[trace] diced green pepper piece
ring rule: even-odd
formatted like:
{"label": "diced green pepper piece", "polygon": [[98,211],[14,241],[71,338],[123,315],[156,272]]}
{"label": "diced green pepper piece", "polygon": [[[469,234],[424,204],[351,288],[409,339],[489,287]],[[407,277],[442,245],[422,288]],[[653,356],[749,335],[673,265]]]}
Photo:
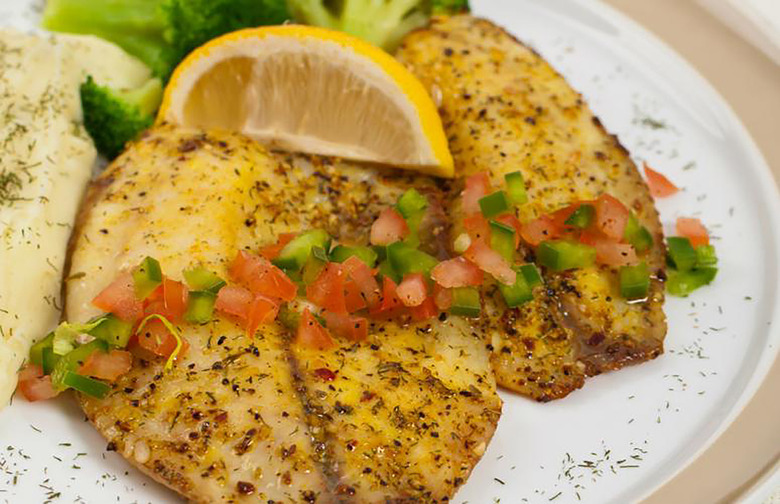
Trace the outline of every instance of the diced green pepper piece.
{"label": "diced green pepper piece", "polygon": [[396,205],[398,211],[406,221],[410,232],[404,240],[407,244],[413,247],[419,246],[419,228],[428,206],[428,200],[415,189],[413,188],[406,191],[399,199]]}
{"label": "diced green pepper piece", "polygon": [[96,338],[101,339],[114,346],[124,348],[126,347],[132,334],[133,324],[122,320],[112,314],[106,314],[94,320],[100,323],[92,329],[87,332]]}
{"label": "diced green pepper piece", "polygon": [[683,272],[672,270],[668,271],[668,278],[666,282],[666,289],[671,295],[684,297],[699,288],[709,284],[715,279],[718,269],[713,267],[704,267]]}
{"label": "diced green pepper piece", "polygon": [[402,278],[395,270],[392,265],[388,259],[387,259],[379,263],[379,275],[382,277],[387,277],[393,280],[397,284],[401,282]]}
{"label": "diced green pepper piece", "polygon": [[337,245],[331,252],[330,257],[331,261],[338,263],[342,263],[350,257],[355,256],[366,264],[369,268],[373,268],[375,266],[378,257],[376,252],[371,247],[363,246],[353,246]]}
{"label": "diced green pepper piece", "polygon": [[651,233],[645,226],[641,225],[634,213],[631,212],[628,219],[624,233],[624,240],[633,246],[637,253],[642,253],[648,250],[653,244],[653,239]]}
{"label": "diced green pepper piece", "polygon": [[188,322],[198,324],[204,324],[212,320],[217,294],[209,291],[190,291],[188,298],[188,303],[184,318]]}
{"label": "diced green pepper piece", "polygon": [[377,255],[377,259],[379,262],[384,261],[387,257],[386,250],[386,246],[375,245],[371,247]]}
{"label": "diced green pepper piece", "polygon": [[715,249],[713,245],[701,245],[695,248],[697,258],[695,267],[697,268],[708,267],[717,265],[718,261]]}
{"label": "diced green pepper piece", "polygon": [[521,205],[527,202],[528,198],[523,177],[521,171],[517,171],[505,175],[505,179],[507,186],[507,192],[511,201],[516,205]]}
{"label": "diced green pepper piece", "polygon": [[136,269],[132,273],[134,281],[136,297],[142,300],[146,299],[163,281],[161,269],[159,262],[155,259],[147,256]]}
{"label": "diced green pepper piece", "polygon": [[107,383],[84,376],[71,371],[67,371],[63,379],[63,385],[67,388],[72,388],[77,391],[95,398],[101,399],[105,397],[111,388]]}
{"label": "diced green pepper piece", "polygon": [[302,270],[301,279],[304,284],[308,285],[315,281],[316,279],[325,267],[329,261],[328,255],[322,247],[313,247],[310,255]]}
{"label": "diced green pepper piece", "polygon": [[411,188],[400,196],[396,205],[396,208],[401,215],[406,219],[424,213],[424,212],[428,206],[428,200],[414,188]]}
{"label": "diced green pepper piece", "polygon": [[588,204],[582,204],[566,219],[565,224],[580,229],[587,229],[591,224],[595,215],[595,206]]}
{"label": "diced green pepper piece", "polygon": [[619,271],[619,278],[621,295],[626,299],[631,300],[643,299],[647,297],[650,285],[650,275],[646,263],[643,262],[637,265],[621,267]]}
{"label": "diced green pepper piece", "polygon": [[479,292],[476,288],[466,287],[461,288],[454,288],[452,291],[452,304],[450,308],[450,313],[454,315],[469,317],[479,317],[481,310],[481,301]]}
{"label": "diced green pepper piece", "polygon": [[96,339],[86,344],[81,345],[60,358],[51,373],[53,387],[59,390],[65,390],[67,387],[64,382],[67,372],[77,370],[94,351],[108,352],[110,346],[103,339]]}
{"label": "diced green pepper piece", "polygon": [[422,273],[429,276],[431,270],[438,264],[438,260],[426,253],[414,248],[407,244],[402,242],[396,242],[387,247],[388,260],[396,274],[402,277],[407,274],[416,273]]}
{"label": "diced green pepper piece", "polygon": [[520,266],[512,268],[517,272],[516,281],[514,285],[506,285],[499,282],[498,287],[508,307],[513,308],[521,305],[529,301],[533,300],[533,296],[532,287],[528,284]]}
{"label": "diced green pepper piece", "polygon": [[497,252],[508,261],[512,264],[515,251],[515,229],[512,227],[491,219],[490,224],[491,233],[490,240],[492,249]]}
{"label": "diced green pepper piece", "polygon": [[509,199],[506,192],[501,190],[483,197],[479,201],[479,205],[482,213],[486,218],[490,218],[506,212],[511,208]]}
{"label": "diced green pepper piece", "polygon": [[330,249],[331,238],[324,230],[316,229],[299,235],[290,241],[281,251],[279,256],[272,262],[277,266],[283,269],[291,271],[300,271],[303,267],[311,254],[312,247],[319,247],[327,251]]}
{"label": "diced green pepper piece", "polygon": [[54,336],[54,332],[50,332],[46,337],[32,345],[30,352],[30,362],[35,365],[43,366],[43,351],[47,348],[51,349],[53,344]]}
{"label": "diced green pepper piece", "polygon": [[537,258],[540,264],[556,272],[572,269],[588,267],[595,263],[596,255],[596,251],[593,247],[570,241],[545,241],[540,244],[537,250]]}
{"label": "diced green pepper piece", "polygon": [[544,283],[539,272],[536,266],[532,264],[526,264],[520,266],[519,272],[523,275],[528,286],[533,288]]}
{"label": "diced green pepper piece", "polygon": [[189,287],[195,291],[208,291],[217,294],[221,288],[225,286],[226,282],[216,274],[200,266],[199,266],[184,272],[184,277]]}
{"label": "diced green pepper piece", "polygon": [[62,356],[55,354],[52,347],[47,347],[43,349],[42,356],[42,367],[44,374],[48,375],[52,373],[57,364]]}
{"label": "diced green pepper piece", "polygon": [[697,259],[697,254],[690,242],[688,238],[680,237],[669,237],[667,240],[667,258],[671,265],[680,272],[689,271],[696,265]]}
{"label": "diced green pepper piece", "polygon": [[278,320],[288,329],[294,330],[297,329],[301,318],[301,314],[293,309],[289,307],[289,304],[285,303],[281,305],[278,314]]}

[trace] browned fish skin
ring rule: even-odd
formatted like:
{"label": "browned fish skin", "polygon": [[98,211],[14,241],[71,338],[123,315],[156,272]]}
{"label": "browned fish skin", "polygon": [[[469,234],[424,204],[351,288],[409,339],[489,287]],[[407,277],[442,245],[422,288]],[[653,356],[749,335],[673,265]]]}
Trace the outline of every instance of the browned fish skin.
{"label": "browned fish skin", "polygon": [[[440,109],[459,178],[487,170],[495,186],[500,186],[506,173],[521,170],[526,181],[530,202],[517,210],[522,223],[577,201],[593,199],[604,192],[613,195],[635,211],[639,219],[652,233],[656,244],[645,258],[655,276],[648,301],[632,305],[620,299],[616,271],[602,266],[558,274],[545,273],[546,288],[537,292],[537,300],[509,313],[500,305],[487,307],[488,315],[480,323],[493,350],[492,360],[499,384],[543,401],[562,397],[582,386],[585,377],[656,357],[662,352],[666,326],[663,305],[664,256],[662,227],[649,192],[627,152],[613,135],[608,134],[580,96],[538,54],[489,21],[465,15],[435,19],[429,28],[419,30],[406,37],[397,55],[424,83],[435,98],[441,97]],[[456,223],[460,212],[456,200],[451,215]]]}
{"label": "browned fish skin", "polygon": [[[80,396],[82,408],[110,445],[143,471],[195,502],[331,503],[448,502],[479,460],[495,429],[501,407],[485,346],[464,320],[455,318],[419,324],[374,323],[367,342],[360,344],[343,343],[329,352],[308,351],[291,345],[289,331],[279,324],[264,326],[252,340],[234,320],[219,317],[203,326],[181,325],[182,334],[191,346],[171,371],[164,371],[161,359],[136,359],[133,369],[120,379],[104,400]],[[89,300],[122,269],[130,268],[147,255],[158,258],[165,273],[178,280],[182,271],[199,263],[227,278],[227,264],[238,250],[274,243],[279,233],[320,227],[346,242],[364,243],[369,224],[411,184],[434,197],[439,191],[430,179],[396,176],[390,181],[374,169],[269,153],[259,145],[237,134],[189,132],[165,126],[154,129],[125,153],[94,183],[73,237],[70,273],[75,275],[67,282],[66,315],[69,320],[85,320],[96,313]],[[432,218],[426,235],[436,234],[441,224]]]}

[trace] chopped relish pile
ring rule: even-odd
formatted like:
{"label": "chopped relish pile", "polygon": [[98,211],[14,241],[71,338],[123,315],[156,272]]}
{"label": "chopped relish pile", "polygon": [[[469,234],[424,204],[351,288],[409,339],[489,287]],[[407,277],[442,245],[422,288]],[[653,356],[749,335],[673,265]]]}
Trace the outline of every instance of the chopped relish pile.
{"label": "chopped relish pile", "polygon": [[[327,232],[317,229],[297,234],[281,234],[276,243],[260,249],[258,255],[241,249],[228,269],[230,283],[200,266],[183,272],[184,282],[164,276],[158,261],[148,256],[132,271],[122,273],[91,302],[105,313],[84,324],[64,323],[31,348],[29,364],[19,372],[19,389],[28,400],[48,399],[69,388],[99,398],[107,395],[111,383],[131,369],[134,354],[147,358],[166,358],[166,370],[189,348],[176,326],[183,323],[204,324],[211,321],[215,311],[237,319],[252,337],[261,325],[278,321],[295,332],[295,344],[321,351],[335,346],[334,336],[355,342],[368,338],[369,320],[394,319],[424,321],[445,312],[464,317],[479,317],[483,308],[480,285],[493,278],[508,308],[516,307],[534,299],[534,289],[544,283],[536,264],[521,263],[519,249],[533,248],[537,264],[551,273],[599,265],[617,268],[621,295],[628,300],[645,300],[650,288],[650,272],[642,258],[653,245],[653,236],[627,207],[607,193],[592,201],[581,201],[521,224],[514,208],[528,201],[523,177],[518,171],[505,176],[505,188],[494,190],[486,172],[468,177],[460,200],[464,232],[454,238],[453,247],[456,257],[441,261],[420,249],[419,229],[428,208],[428,199],[413,188],[405,192],[393,207],[384,209],[370,228],[370,246],[335,245]],[[669,273],[666,287],[671,294],[684,296],[715,279],[717,259],[706,229],[698,219],[679,218],[676,225],[680,236],[667,238]],[[652,193],[658,198],[674,194],[678,189],[661,175],[646,168]],[[305,298],[300,312],[287,304],[300,296]]]}

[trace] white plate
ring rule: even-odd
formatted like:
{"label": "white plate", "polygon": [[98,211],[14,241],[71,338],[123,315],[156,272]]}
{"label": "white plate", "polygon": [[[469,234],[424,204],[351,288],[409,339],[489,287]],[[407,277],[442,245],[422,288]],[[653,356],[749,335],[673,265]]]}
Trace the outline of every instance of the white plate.
{"label": "white plate", "polygon": [[[581,91],[609,129],[617,133],[638,161],[646,160],[686,190],[658,204],[665,224],[671,224],[678,215],[700,216],[713,231],[722,269],[714,284],[686,299],[670,299],[665,307],[670,322],[665,354],[652,362],[590,380],[584,389],[563,400],[541,405],[504,392],[505,408],[496,436],[471,478],[454,500],[458,503],[577,503],[622,504],[639,501],[687,465],[722,433],[754,393],[778,353],[780,333],[771,323],[780,309],[777,296],[780,198],[768,169],[748,134],[728,106],[696,72],[643,29],[594,0],[474,0],[475,13],[493,19],[535,47]],[[142,476],[114,453],[105,452],[105,441],[86,423],[70,397],[34,406],[19,400],[0,414],[0,502],[16,503],[41,502],[59,493],[57,502],[179,502],[171,492]],[[24,23],[31,17],[0,17]]]}

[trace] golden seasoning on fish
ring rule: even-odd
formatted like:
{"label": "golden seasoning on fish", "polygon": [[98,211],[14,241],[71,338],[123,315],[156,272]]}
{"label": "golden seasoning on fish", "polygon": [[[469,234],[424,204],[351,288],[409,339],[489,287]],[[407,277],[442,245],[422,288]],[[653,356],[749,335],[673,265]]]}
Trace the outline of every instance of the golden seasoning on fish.
{"label": "golden seasoning on fish", "polygon": [[[491,22],[466,15],[434,19],[430,27],[413,32],[404,41],[397,55],[440,101],[440,111],[455,162],[456,176],[462,179],[486,171],[494,188],[503,186],[505,175],[519,170],[525,181],[529,201],[516,209],[516,217],[524,224],[578,202],[613,196],[634,213],[639,224],[648,229],[654,243],[643,257],[652,276],[646,301],[630,302],[620,296],[617,268],[599,265],[559,272],[543,271],[545,287],[536,289],[534,301],[509,310],[500,298],[486,307],[488,315],[479,322],[493,351],[492,362],[499,384],[543,401],[562,397],[581,386],[585,377],[651,359],[662,353],[666,327],[663,305],[664,254],[662,230],[653,201],[630,156],[614,136],[607,133],[582,98],[542,57]],[[456,193],[450,214],[456,228],[454,238],[465,214]],[[534,259],[533,249],[524,251],[529,261]]]}
{"label": "golden seasoning on fish", "polygon": [[[104,399],[78,395],[84,412],[113,448],[146,473],[195,502],[354,503],[448,502],[482,455],[496,427],[501,407],[484,342],[462,318],[444,316],[417,323],[372,320],[364,342],[334,337],[335,345],[316,350],[297,344],[296,334],[279,321],[261,326],[252,338],[237,321],[216,310],[212,319],[203,325],[183,324],[178,327],[188,347],[168,371],[164,359],[135,355],[132,368],[115,382]],[[218,132],[200,133],[164,125],[151,130],[125,152],[93,183],[74,234],[65,309],[68,321],[85,321],[100,312],[90,302],[123,271],[129,271],[148,256],[158,259],[164,273],[178,280],[180,272],[199,265],[227,279],[229,265],[239,250],[254,251],[275,242],[281,234],[322,228],[343,243],[365,244],[371,221],[411,185],[434,198],[439,190],[431,179],[399,176],[391,179],[377,169],[272,153],[242,135]],[[290,304],[293,312],[310,304],[300,299]]]}

